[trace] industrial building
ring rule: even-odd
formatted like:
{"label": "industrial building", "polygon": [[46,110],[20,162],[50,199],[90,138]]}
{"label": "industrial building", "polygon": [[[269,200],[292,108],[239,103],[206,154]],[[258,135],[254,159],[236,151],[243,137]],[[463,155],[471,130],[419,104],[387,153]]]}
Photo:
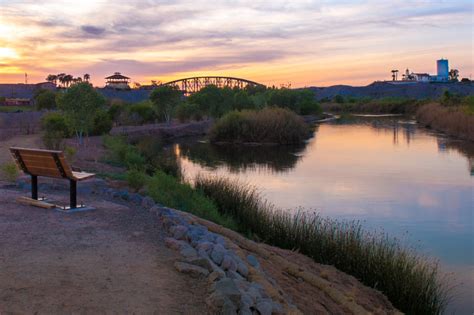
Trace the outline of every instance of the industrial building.
{"label": "industrial building", "polygon": [[[436,75],[432,75],[427,73],[420,73],[412,72],[407,68],[402,76],[402,80],[398,80],[398,70],[392,70],[392,83],[404,83],[427,82],[446,82],[450,81],[450,73],[448,59],[441,59],[437,60],[437,71]],[[457,71],[456,69],[452,71]]]}

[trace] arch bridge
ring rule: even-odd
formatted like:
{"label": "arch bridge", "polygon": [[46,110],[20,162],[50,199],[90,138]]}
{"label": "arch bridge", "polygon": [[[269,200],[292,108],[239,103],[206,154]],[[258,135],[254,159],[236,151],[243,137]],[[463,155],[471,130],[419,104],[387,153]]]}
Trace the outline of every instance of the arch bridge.
{"label": "arch bridge", "polygon": [[248,87],[255,87],[260,86],[264,87],[265,85],[252,81],[240,78],[231,77],[213,76],[201,76],[195,77],[185,78],[164,83],[161,85],[170,86],[176,86],[187,95],[197,92],[203,88],[210,85],[214,85],[220,88],[228,87],[231,88],[238,88],[242,89]]}

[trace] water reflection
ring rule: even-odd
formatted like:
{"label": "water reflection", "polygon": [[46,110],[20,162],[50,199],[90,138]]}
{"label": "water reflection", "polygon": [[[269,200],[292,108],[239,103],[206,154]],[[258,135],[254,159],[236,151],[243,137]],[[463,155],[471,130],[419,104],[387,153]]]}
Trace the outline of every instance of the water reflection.
{"label": "water reflection", "polygon": [[227,145],[215,145],[204,142],[179,142],[179,151],[181,156],[186,158],[193,162],[212,169],[220,167],[225,167],[230,173],[238,173],[253,170],[257,170],[269,172],[286,172],[294,168],[299,159],[301,158],[305,145],[289,146],[249,146]]}
{"label": "water reflection", "polygon": [[446,270],[455,270],[457,280],[467,279],[460,290],[459,299],[451,306],[461,314],[474,312],[469,292],[474,284],[465,274],[473,270],[474,263],[473,172],[474,144],[450,139],[419,127],[409,120],[399,117],[381,119],[353,117],[321,125],[307,145],[299,148],[279,147],[216,147],[209,144],[194,142],[180,144],[180,160],[187,177],[192,178],[199,173],[211,173],[247,181],[261,189],[265,197],[281,208],[292,210],[299,206],[334,218],[362,220],[367,227],[383,229],[394,236],[409,235],[408,241],[420,248],[422,252],[440,259]]}

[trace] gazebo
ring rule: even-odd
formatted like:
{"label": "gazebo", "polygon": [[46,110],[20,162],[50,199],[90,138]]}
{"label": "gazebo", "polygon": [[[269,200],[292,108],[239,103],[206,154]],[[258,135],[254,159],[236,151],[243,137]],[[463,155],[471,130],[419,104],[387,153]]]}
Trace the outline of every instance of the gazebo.
{"label": "gazebo", "polygon": [[130,78],[123,75],[122,76],[120,72],[115,72],[114,75],[109,76],[105,78],[106,80],[106,88],[123,89],[127,89],[131,88],[129,86]]}

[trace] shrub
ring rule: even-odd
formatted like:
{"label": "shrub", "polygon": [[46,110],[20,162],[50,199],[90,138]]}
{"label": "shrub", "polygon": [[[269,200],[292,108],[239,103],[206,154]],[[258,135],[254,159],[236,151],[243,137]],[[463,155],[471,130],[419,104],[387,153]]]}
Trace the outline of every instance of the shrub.
{"label": "shrub", "polygon": [[64,153],[67,161],[71,164],[73,163],[74,159],[75,156],[77,152],[76,148],[70,146],[66,146],[64,149]]}
{"label": "shrub", "polygon": [[214,201],[221,215],[227,215],[233,218],[240,232],[252,235],[257,239],[278,247],[299,251],[312,258],[318,263],[334,265],[338,269],[354,276],[362,282],[383,292],[398,309],[409,314],[442,314],[448,300],[446,285],[439,277],[437,264],[416,254],[414,250],[404,247],[394,239],[388,238],[385,234],[370,233],[363,230],[359,222],[344,222],[324,218],[316,214],[282,211],[261,198],[258,192],[251,186],[221,178],[200,176],[196,178],[195,187]]}
{"label": "shrub", "polygon": [[47,148],[57,150],[61,148],[63,139],[71,136],[71,132],[64,116],[57,112],[52,112],[43,116],[41,120],[41,124],[44,131],[43,140],[44,143]]}
{"label": "shrub", "polygon": [[334,95],[333,101],[336,103],[341,104],[345,102],[344,97],[340,95],[336,95],[335,97]]}
{"label": "shrub", "polygon": [[202,119],[202,115],[198,105],[193,103],[184,102],[177,106],[176,111],[176,119],[177,117],[180,122],[185,122],[191,120],[198,120],[198,121]]}
{"label": "shrub", "polygon": [[209,135],[211,142],[251,143],[249,142],[258,143],[293,144],[301,142],[307,138],[309,134],[309,128],[299,116],[289,110],[280,108],[266,108],[259,111],[244,111],[240,112],[234,111],[227,114],[216,122],[211,129]]}
{"label": "shrub", "polygon": [[55,109],[56,107],[56,93],[52,91],[43,89],[38,91],[34,98],[37,110],[50,109]]}
{"label": "shrub", "polygon": [[470,95],[465,97],[464,97],[462,101],[462,105],[464,108],[464,112],[470,115],[474,115],[474,95]]}
{"label": "shrub", "polygon": [[194,190],[189,184],[181,182],[174,177],[158,170],[152,177],[148,179],[146,187],[148,194],[157,202],[166,206],[194,214],[200,217],[224,226],[236,229],[232,219],[219,213],[215,204],[209,199],[204,196],[202,192]]}
{"label": "shrub", "polygon": [[112,128],[113,123],[112,120],[106,110],[99,110],[96,115],[94,119],[94,123],[91,135],[101,135],[109,133],[109,132]]}
{"label": "shrub", "polygon": [[0,167],[2,178],[9,182],[14,183],[18,177],[19,175],[19,171],[15,163],[11,162],[9,162],[4,164]]}
{"label": "shrub", "polygon": [[158,117],[169,123],[170,122],[175,111],[177,106],[179,106],[183,101],[183,93],[175,86],[159,86],[153,90],[153,91],[150,95],[150,100],[152,101],[154,109]]}
{"label": "shrub", "polygon": [[133,104],[128,107],[128,112],[132,119],[136,124],[142,124],[154,122],[156,118],[155,113],[153,108],[153,104],[149,101],[144,101],[137,103]]}
{"label": "shrub", "polygon": [[143,188],[146,182],[147,177],[145,173],[142,171],[135,169],[131,169],[127,171],[126,175],[126,179],[129,186],[136,192]]}

